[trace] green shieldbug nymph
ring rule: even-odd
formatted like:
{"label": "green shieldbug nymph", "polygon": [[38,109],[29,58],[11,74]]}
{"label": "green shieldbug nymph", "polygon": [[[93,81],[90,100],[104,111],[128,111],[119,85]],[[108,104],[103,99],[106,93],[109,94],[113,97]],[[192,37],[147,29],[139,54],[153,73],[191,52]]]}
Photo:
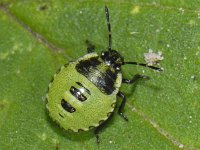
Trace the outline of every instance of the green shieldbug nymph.
{"label": "green shieldbug nymph", "polygon": [[66,130],[71,130],[75,132],[82,131],[80,130],[86,131],[92,128],[95,128],[94,132],[96,136],[98,142],[99,142],[99,138],[98,134],[99,130],[103,127],[108,119],[114,111],[117,98],[118,95],[122,100],[121,104],[118,110],[119,115],[127,121],[129,119],[124,115],[123,111],[126,101],[125,95],[121,92],[119,90],[121,83],[131,84],[141,78],[146,79],[150,78],[148,76],[140,75],[134,75],[132,79],[123,79],[120,69],[122,65],[130,64],[144,66],[161,72],[161,69],[153,66],[149,66],[146,64],[134,62],[125,62],[123,57],[115,50],[112,49],[111,36],[111,26],[109,20],[109,14],[108,9],[105,5],[105,13],[106,17],[109,36],[108,48],[99,55],[94,52],[94,46],[87,41],[88,49],[87,47],[88,52],[85,56],[81,57],[74,61],[64,65],[54,77],[53,81],[49,84],[49,88],[47,96],[47,108],[49,112],[50,117],[57,122],[60,126]]}

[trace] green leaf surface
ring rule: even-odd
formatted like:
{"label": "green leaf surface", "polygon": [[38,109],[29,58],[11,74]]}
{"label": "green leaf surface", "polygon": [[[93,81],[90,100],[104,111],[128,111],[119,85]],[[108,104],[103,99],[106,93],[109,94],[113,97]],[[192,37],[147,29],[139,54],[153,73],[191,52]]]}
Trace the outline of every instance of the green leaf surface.
{"label": "green leaf surface", "polygon": [[[153,2],[149,0],[106,1],[87,1],[81,0],[77,1],[67,0],[54,1],[28,0],[30,1],[21,0],[15,1],[3,0],[0,4],[0,118],[0,149],[4,150],[11,149],[21,150],[30,149],[84,149],[88,150],[93,149],[100,149],[105,150],[110,149],[135,149],[139,150],[150,149],[200,149],[200,103],[199,99],[200,95],[199,79],[200,71],[199,65],[200,61],[200,1],[178,0],[165,0],[161,1],[157,0]],[[164,59],[160,64],[165,70],[162,72],[156,72],[144,67],[134,66],[123,66],[122,71],[125,78],[131,78],[135,73],[144,74],[150,76],[152,80],[146,81],[140,81],[133,85],[122,85],[121,90],[127,95],[127,104],[124,110],[130,121],[126,122],[119,116],[115,112],[114,116],[100,133],[101,144],[97,145],[93,131],[76,133],[67,132],[58,127],[47,115],[45,97],[48,85],[52,77],[58,68],[67,62],[75,59],[86,54],[87,47],[84,40],[90,40],[96,47],[96,51],[99,53],[108,46],[108,35],[104,9],[105,3],[109,9],[113,36],[113,48],[119,51],[124,57],[126,61],[133,61],[144,62],[144,58],[143,54],[148,52],[150,48],[155,51],[162,51]],[[118,98],[118,107],[122,101]]]}

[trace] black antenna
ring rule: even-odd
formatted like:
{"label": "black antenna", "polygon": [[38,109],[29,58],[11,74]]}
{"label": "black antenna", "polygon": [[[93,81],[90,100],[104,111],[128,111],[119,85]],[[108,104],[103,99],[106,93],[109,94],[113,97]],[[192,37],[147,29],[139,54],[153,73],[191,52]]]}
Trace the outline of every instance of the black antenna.
{"label": "black antenna", "polygon": [[124,62],[124,64],[122,65],[130,64],[142,66],[147,67],[154,70],[159,71],[163,71],[163,69],[156,67],[147,65],[147,64],[135,62]]}
{"label": "black antenna", "polygon": [[109,19],[109,12],[107,6],[105,6],[105,12],[107,23],[108,32],[109,36],[109,40],[108,51],[111,51],[112,43],[112,38],[111,31],[111,27]]}

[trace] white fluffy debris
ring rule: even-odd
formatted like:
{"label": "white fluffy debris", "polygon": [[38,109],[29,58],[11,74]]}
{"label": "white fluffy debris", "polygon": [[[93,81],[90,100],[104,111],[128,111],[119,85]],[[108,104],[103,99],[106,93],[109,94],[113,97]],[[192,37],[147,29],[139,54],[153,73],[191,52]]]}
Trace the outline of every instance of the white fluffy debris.
{"label": "white fluffy debris", "polygon": [[152,49],[151,50],[150,48],[148,53],[144,53],[145,60],[147,64],[147,65],[152,66],[158,64],[159,62],[160,61],[164,59],[163,55],[162,57],[162,52],[158,51],[158,53],[154,53]]}

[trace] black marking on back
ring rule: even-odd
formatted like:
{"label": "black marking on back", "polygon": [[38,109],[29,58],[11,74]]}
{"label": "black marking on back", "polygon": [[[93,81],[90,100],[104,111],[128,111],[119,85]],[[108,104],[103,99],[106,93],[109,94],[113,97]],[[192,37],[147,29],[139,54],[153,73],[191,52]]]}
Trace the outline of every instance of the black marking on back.
{"label": "black marking on back", "polygon": [[[92,58],[85,60],[80,61],[76,66],[76,70],[83,75],[94,84],[98,87],[100,91],[108,95],[110,95],[115,89],[114,84],[117,78],[117,72],[113,69],[112,71],[111,69],[108,65],[107,68],[107,70],[99,70],[97,66],[105,62],[101,62],[103,61],[99,60],[99,57],[92,57]],[[95,76],[97,77],[94,77],[94,73],[95,71]]]}
{"label": "black marking on back", "polygon": [[116,102],[115,102],[110,105],[112,106],[110,107],[115,108]]}
{"label": "black marking on back", "polygon": [[59,116],[63,118],[65,117],[59,113]]}
{"label": "black marking on back", "polygon": [[90,69],[95,68],[101,63],[98,59],[98,57],[93,57],[87,60],[81,60],[76,66],[76,70],[80,73],[86,76],[90,74]]}
{"label": "black marking on back", "polygon": [[102,73],[102,75],[98,77],[97,86],[98,88],[99,86],[99,89],[109,95],[110,94],[115,90],[114,84],[116,80],[117,76],[117,73],[114,72],[114,73],[109,69],[104,73]]}
{"label": "black marking on back", "polygon": [[86,92],[90,95],[91,95],[91,92],[79,82],[75,82],[80,86],[83,87]]}
{"label": "black marking on back", "polygon": [[114,112],[110,112],[108,113],[107,114],[108,119],[112,114]]}
{"label": "black marking on back", "polygon": [[71,86],[70,91],[71,94],[78,100],[82,102],[88,99],[87,98],[79,89],[78,89],[73,86]]}
{"label": "black marking on back", "polygon": [[95,128],[95,126],[89,126],[89,129],[91,129]]}
{"label": "black marking on back", "polygon": [[100,125],[106,120],[100,120],[99,122],[99,126]]}
{"label": "black marking on back", "polygon": [[72,113],[76,111],[76,110],[73,106],[63,99],[61,101],[61,105],[63,109],[64,109],[68,112]]}
{"label": "black marking on back", "polygon": [[78,129],[78,132],[83,132],[85,130],[81,129]]}
{"label": "black marking on back", "polygon": [[57,74],[61,71],[61,67],[56,71],[56,75]]}

